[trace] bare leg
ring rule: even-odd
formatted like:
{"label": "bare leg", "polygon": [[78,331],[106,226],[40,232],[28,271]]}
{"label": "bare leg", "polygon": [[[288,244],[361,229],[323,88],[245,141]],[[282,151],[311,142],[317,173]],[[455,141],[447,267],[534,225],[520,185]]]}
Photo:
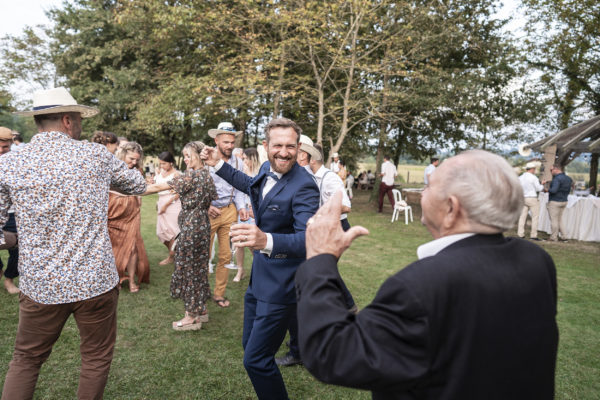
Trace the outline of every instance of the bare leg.
{"label": "bare leg", "polygon": [[139,287],[135,282],[135,274],[137,266],[138,260],[137,249],[134,249],[134,251],[128,262],[127,267],[127,273],[129,277],[129,283],[130,293],[134,293],[139,291]]}
{"label": "bare leg", "polygon": [[159,261],[159,265],[167,265],[173,263],[174,259],[173,260],[174,252],[172,249],[173,244],[174,240],[170,240],[170,241],[164,243],[167,248],[169,251],[169,256],[165,259],[160,262]]}
{"label": "bare leg", "polygon": [[5,277],[4,286],[8,293],[11,294],[17,294],[21,291],[20,290],[14,283],[13,279]]}
{"label": "bare leg", "polygon": [[237,249],[235,256],[236,256],[236,264],[238,267],[237,273],[235,277],[233,279],[234,282],[238,282],[242,280],[245,277],[243,265],[244,261],[244,248],[242,247]]}

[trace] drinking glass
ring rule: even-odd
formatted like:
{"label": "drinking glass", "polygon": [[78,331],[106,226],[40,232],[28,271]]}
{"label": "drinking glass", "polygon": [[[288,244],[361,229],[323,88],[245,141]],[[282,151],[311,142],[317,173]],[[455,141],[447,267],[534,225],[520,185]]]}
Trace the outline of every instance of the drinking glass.
{"label": "drinking glass", "polygon": [[[230,243],[231,255],[230,262],[224,266],[225,268],[232,269],[238,269],[238,267],[235,263],[235,254],[237,249],[236,244],[233,240],[232,236],[230,234]],[[232,226],[236,224],[235,223],[231,225]],[[231,231],[231,227],[230,228],[230,233]]]}

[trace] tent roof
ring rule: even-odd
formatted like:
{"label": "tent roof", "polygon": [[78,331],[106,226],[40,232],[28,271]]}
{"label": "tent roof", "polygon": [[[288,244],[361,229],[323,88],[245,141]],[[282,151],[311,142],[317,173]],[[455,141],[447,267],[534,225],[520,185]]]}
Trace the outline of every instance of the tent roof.
{"label": "tent roof", "polygon": [[595,153],[600,154],[600,115],[599,115],[570,127],[527,146],[526,147],[542,153],[548,147],[556,143],[558,152]]}

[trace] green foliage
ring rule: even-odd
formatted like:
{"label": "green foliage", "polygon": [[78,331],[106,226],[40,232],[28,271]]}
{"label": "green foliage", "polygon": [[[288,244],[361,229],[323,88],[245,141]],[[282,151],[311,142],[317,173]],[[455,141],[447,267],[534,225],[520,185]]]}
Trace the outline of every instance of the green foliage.
{"label": "green foliage", "polygon": [[565,2],[561,0],[523,0],[529,22],[526,26],[528,37],[525,50],[529,64],[541,73],[540,80],[543,90],[542,94],[549,104],[551,122],[555,129],[564,129],[575,122],[579,121],[588,113],[598,114],[600,110],[600,65],[598,61],[600,56],[600,3],[594,0],[582,0]]}

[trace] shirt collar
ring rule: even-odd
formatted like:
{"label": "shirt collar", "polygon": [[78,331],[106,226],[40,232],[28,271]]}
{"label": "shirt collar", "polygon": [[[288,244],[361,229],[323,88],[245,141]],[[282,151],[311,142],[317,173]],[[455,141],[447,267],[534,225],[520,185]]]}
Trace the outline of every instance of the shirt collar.
{"label": "shirt collar", "polygon": [[433,256],[452,244],[458,241],[474,235],[476,233],[462,233],[442,237],[419,246],[417,250],[417,254],[419,259],[424,259],[422,258]]}
{"label": "shirt collar", "polygon": [[274,171],[272,167],[270,167],[270,172],[274,173],[280,180],[281,178],[283,174],[282,174],[278,172]]}
{"label": "shirt collar", "polygon": [[314,173],[315,177],[322,178],[325,174],[327,172],[327,168],[323,165],[321,165],[321,167],[316,171],[318,172]]}

